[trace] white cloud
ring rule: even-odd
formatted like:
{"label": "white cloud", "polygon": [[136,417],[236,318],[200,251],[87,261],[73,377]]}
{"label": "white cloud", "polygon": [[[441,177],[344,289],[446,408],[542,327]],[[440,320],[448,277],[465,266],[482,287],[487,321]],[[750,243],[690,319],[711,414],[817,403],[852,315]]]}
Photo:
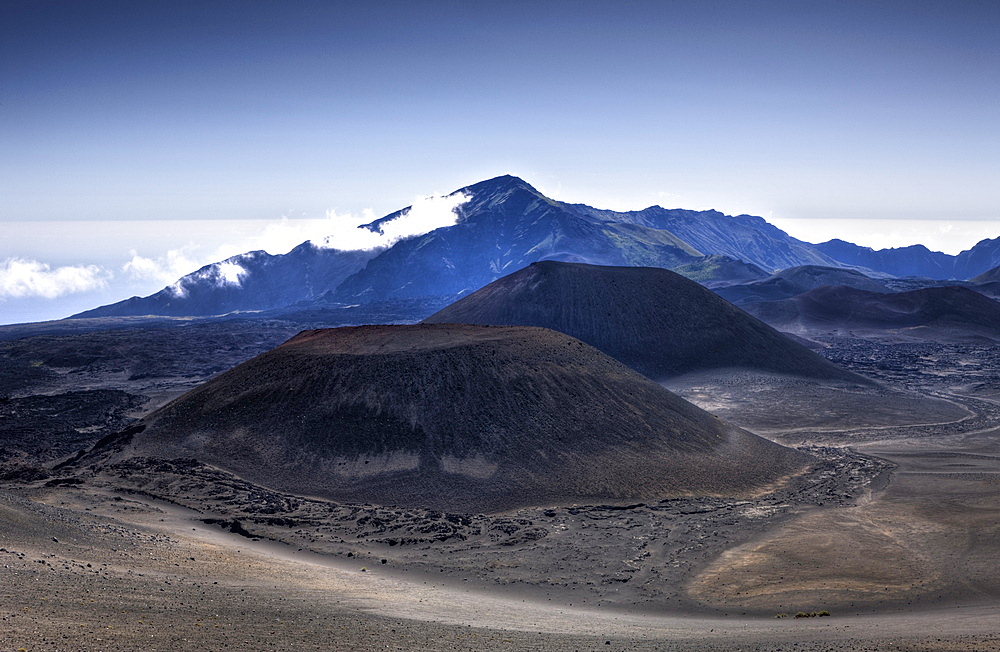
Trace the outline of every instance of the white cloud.
{"label": "white cloud", "polygon": [[343,250],[368,250],[380,247],[388,247],[403,239],[423,234],[439,228],[454,226],[459,219],[458,208],[469,200],[469,196],[463,193],[454,193],[446,196],[436,195],[416,198],[413,204],[394,219],[380,224],[381,234],[359,226],[373,221],[370,212],[366,212],[365,216],[359,220],[346,216],[339,216],[333,211],[328,211],[329,228],[333,229],[322,239],[313,241],[319,246]]}
{"label": "white cloud", "polygon": [[326,218],[312,219],[290,218],[284,215],[279,220],[265,223],[257,222],[258,226],[253,232],[220,245],[202,257],[203,264],[226,259],[250,251],[262,250],[273,255],[283,254],[306,241],[322,243],[328,235],[344,231],[348,233],[358,225],[374,221],[376,217],[371,209],[367,209],[359,216],[347,214],[339,215],[334,211],[328,211]]}
{"label": "white cloud", "polygon": [[371,209],[366,209],[361,215],[339,214],[331,208],[324,219],[292,219],[284,217],[230,242],[212,247],[190,243],[155,257],[143,256],[135,250],[130,251],[131,259],[121,268],[132,280],[155,280],[169,286],[178,296],[186,292],[177,280],[217,261],[223,262],[206,271],[218,284],[239,284],[247,272],[229,258],[250,251],[262,250],[273,255],[283,254],[306,241],[312,241],[316,246],[347,251],[373,249],[390,246],[401,239],[423,234],[435,229],[454,225],[459,217],[456,209],[470,198],[466,195],[456,193],[446,196],[417,197],[411,206],[395,219],[382,224],[382,233],[359,227],[377,220]]}
{"label": "white cloud", "polygon": [[156,280],[165,283],[169,283],[202,267],[207,261],[203,261],[196,255],[193,244],[182,248],[169,250],[164,255],[153,258],[141,256],[134,249],[130,252],[132,257],[121,269],[131,277],[140,280]]}
{"label": "white cloud", "polygon": [[52,267],[39,261],[21,258],[9,258],[0,263],[0,298],[15,297],[32,297],[55,298],[67,294],[90,291],[104,287],[112,276],[110,272],[96,265]]}
{"label": "white cloud", "polygon": [[[326,211],[326,219],[318,220],[309,229],[309,237],[298,240],[297,245],[307,240],[321,247],[343,250],[365,250],[374,248],[378,246],[379,237],[367,229],[358,228],[362,225],[375,221],[377,219],[372,209],[367,209],[360,215],[354,215],[349,213],[339,214],[333,209]],[[271,232],[280,232],[277,228]]]}
{"label": "white cloud", "polygon": [[[170,250],[164,255],[154,259],[141,256],[135,250],[131,251],[132,258],[121,268],[135,280],[156,280],[168,284],[169,289],[177,296],[186,296],[186,289],[180,279],[197,271],[196,279],[212,281],[218,288],[228,285],[239,286],[247,272],[242,266],[232,260],[226,260],[213,264],[203,256],[197,256],[193,244],[183,248]],[[219,250],[210,256],[218,261]]]}
{"label": "white cloud", "polygon": [[243,277],[247,275],[246,269],[235,263],[227,261],[215,265],[211,268],[217,285],[222,286],[228,285],[239,286]]}
{"label": "white cloud", "polygon": [[[199,257],[201,264],[190,267],[189,272],[211,262],[223,260],[248,251],[262,250],[273,255],[282,254],[307,241],[313,242],[316,246],[347,251],[373,249],[390,246],[401,239],[423,234],[442,227],[453,226],[458,220],[457,208],[470,199],[467,195],[457,193],[450,195],[417,196],[410,207],[395,219],[382,225],[382,234],[361,227],[378,219],[371,208],[366,209],[359,215],[328,210],[324,219],[295,219],[284,216],[278,221],[268,223],[256,233],[222,245],[210,253]],[[183,260],[186,254],[180,250],[173,252],[178,261]],[[177,269],[176,266],[167,265],[166,269]]]}

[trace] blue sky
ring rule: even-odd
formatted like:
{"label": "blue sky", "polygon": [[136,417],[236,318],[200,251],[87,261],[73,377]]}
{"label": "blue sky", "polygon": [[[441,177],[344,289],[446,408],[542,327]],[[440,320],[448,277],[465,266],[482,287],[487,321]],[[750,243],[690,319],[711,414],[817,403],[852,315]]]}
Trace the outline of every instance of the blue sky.
{"label": "blue sky", "polygon": [[[1000,2],[855,2],[403,2],[142,2],[7,0],[0,7],[0,263],[15,258],[45,266],[90,269],[91,288],[47,296],[0,296],[0,322],[52,317],[159,288],[181,251],[190,266],[244,244],[254,244],[284,216],[285,234],[311,233],[331,209],[344,219],[389,213],[426,194],[443,193],[498,174],[515,173],[557,199],[635,210],[652,204],[762,215],[800,238],[818,241],[849,226],[844,238],[875,246],[923,243],[955,253],[1000,230],[1000,130],[995,127],[1000,88]],[[162,275],[142,277],[123,268],[137,256],[161,263]]]}

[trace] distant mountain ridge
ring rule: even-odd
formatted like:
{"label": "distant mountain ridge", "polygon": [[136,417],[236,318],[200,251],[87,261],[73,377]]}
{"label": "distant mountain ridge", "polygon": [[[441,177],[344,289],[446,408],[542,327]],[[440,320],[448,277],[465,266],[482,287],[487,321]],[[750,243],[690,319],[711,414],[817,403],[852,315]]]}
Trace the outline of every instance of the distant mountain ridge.
{"label": "distant mountain ridge", "polygon": [[936,279],[947,279],[968,280],[1000,264],[1000,238],[982,240],[973,247],[954,256],[940,252],[931,251],[925,245],[914,245],[906,247],[876,250],[837,239],[811,246],[847,266],[856,266],[901,277],[914,276]]}
{"label": "distant mountain ridge", "polygon": [[[81,313],[73,317],[130,316],[134,315],[205,316],[241,311],[277,310],[323,297],[323,305],[349,305],[432,297],[450,300],[467,295],[503,276],[541,259],[602,265],[676,268],[704,283],[732,284],[791,267],[811,266],[856,268],[885,274],[968,279],[1000,264],[1000,238],[984,241],[954,257],[919,246],[877,251],[838,240],[816,245],[796,239],[759,217],[747,215],[727,216],[717,211],[695,211],[654,206],[638,211],[618,212],[552,200],[518,177],[504,175],[457,190],[469,199],[456,208],[457,224],[405,239],[379,251],[341,251],[305,242],[283,256],[254,251],[207,266],[148,297],[136,297]],[[379,233],[385,223],[403,215],[406,208],[362,226]]]}
{"label": "distant mountain ridge", "polygon": [[659,206],[653,206],[640,211],[620,212],[596,209],[576,203],[573,208],[584,214],[602,219],[632,223],[653,228],[667,230],[706,254],[724,255],[753,264],[766,270],[775,270],[808,264],[837,266],[838,261],[814,249],[814,245],[796,239],[759,217],[747,215],[728,216],[716,210],[697,211],[678,209],[665,209]]}
{"label": "distant mountain ridge", "polygon": [[548,198],[520,179],[506,175],[459,190],[470,196],[470,200],[458,208],[459,220],[455,226],[439,229],[398,243],[369,262],[364,269],[347,278],[335,292],[337,300],[347,303],[431,295],[462,295],[470,293],[500,277],[540,260],[554,260],[605,265],[670,267],[699,259],[702,253],[668,231],[630,222],[604,221],[578,212],[570,206]]}

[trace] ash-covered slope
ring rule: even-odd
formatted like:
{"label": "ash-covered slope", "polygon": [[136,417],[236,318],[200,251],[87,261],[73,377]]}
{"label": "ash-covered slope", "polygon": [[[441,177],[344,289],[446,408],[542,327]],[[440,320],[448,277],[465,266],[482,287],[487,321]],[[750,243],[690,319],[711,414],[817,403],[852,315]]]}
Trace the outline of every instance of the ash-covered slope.
{"label": "ash-covered slope", "polygon": [[749,311],[771,324],[781,328],[794,327],[806,330],[839,328],[898,329],[931,328],[957,334],[984,335],[994,337],[1000,335],[1000,303],[966,287],[952,286],[928,288],[899,293],[878,293],[843,287],[821,287],[784,301],[759,303],[747,307]]}
{"label": "ash-covered slope", "polygon": [[991,269],[973,278],[968,287],[988,297],[995,299],[1000,300],[1000,266]]}
{"label": "ash-covered slope", "polygon": [[649,268],[608,267],[547,261],[533,264],[493,283],[428,317],[424,323],[459,323],[539,326],[554,329],[582,340],[655,380],[706,369],[742,367],[816,378],[868,382],[840,368],[749,315],[694,282],[668,270]]}
{"label": "ash-covered slope", "polygon": [[986,271],[971,279],[975,283],[991,283],[1000,282],[1000,266],[998,266]]}
{"label": "ash-covered slope", "polygon": [[204,316],[219,315],[242,310],[265,310],[284,307],[299,301],[310,299],[338,286],[345,278],[361,269],[378,251],[343,251],[315,246],[310,242],[305,242],[286,254],[272,255],[262,251],[249,252],[209,265],[183,277],[173,284],[148,297],[136,297],[76,314],[73,318],[150,315],[173,316]]}
{"label": "ash-covered slope", "polygon": [[955,266],[954,277],[964,279],[972,278],[984,273],[1000,265],[1000,237],[982,240],[970,249],[960,252],[955,258]]}
{"label": "ash-covered slope", "polygon": [[644,500],[695,492],[742,495],[797,471],[812,458],[724,423],[580,341],[547,329],[456,325],[354,327],[303,332],[277,348],[232,369],[143,419],[144,430],[101,449],[119,460],[135,456],[198,459],[270,488],[344,501],[428,507],[454,511],[500,511],[519,506]]}
{"label": "ash-covered slope", "polygon": [[858,271],[850,269],[809,265],[791,268],[778,272],[766,279],[715,289],[716,293],[732,303],[742,306],[751,303],[782,300],[819,287],[828,286],[843,286],[875,292],[883,292],[887,290],[885,284]]}

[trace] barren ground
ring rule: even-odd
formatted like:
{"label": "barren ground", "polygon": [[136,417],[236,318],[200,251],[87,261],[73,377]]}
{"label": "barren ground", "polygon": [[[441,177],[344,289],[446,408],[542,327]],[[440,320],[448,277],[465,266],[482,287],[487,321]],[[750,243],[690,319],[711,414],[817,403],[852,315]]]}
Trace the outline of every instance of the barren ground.
{"label": "barren ground", "polygon": [[[153,462],[87,471],[72,479],[50,476],[9,481],[0,494],[0,649],[117,650],[215,649],[862,650],[1000,650],[1000,418],[994,349],[976,345],[884,344],[837,338],[825,354],[886,383],[884,390],[862,394],[765,378],[742,383],[704,377],[689,383],[689,397],[731,421],[784,443],[811,446],[821,459],[809,472],[747,500],[697,496],[638,505],[562,506],[493,515],[456,515],[364,505],[340,505],[269,491],[200,464]],[[87,389],[117,389],[139,396],[171,391],[168,382],[149,377],[115,383],[93,370]],[[829,611],[830,617],[793,618],[799,612]],[[61,393],[50,377],[45,391]],[[124,404],[108,418],[120,420]]]}

